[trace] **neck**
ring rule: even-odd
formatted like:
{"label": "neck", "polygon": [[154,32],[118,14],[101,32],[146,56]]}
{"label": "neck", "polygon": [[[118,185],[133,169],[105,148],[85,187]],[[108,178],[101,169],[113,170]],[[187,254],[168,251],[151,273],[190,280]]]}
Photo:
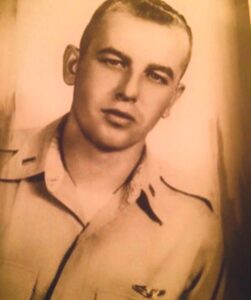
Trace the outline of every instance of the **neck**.
{"label": "neck", "polygon": [[64,129],[62,144],[62,150],[65,164],[67,170],[76,186],[81,189],[86,190],[90,189],[91,187],[100,193],[114,193],[124,182],[137,163],[142,153],[144,143],[137,144],[124,150],[106,152],[101,150],[91,143],[83,134],[74,120],[70,115]]}

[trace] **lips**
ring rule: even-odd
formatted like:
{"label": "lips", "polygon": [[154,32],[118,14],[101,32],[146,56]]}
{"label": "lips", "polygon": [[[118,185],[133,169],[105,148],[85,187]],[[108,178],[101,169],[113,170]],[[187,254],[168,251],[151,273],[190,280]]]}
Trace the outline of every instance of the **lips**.
{"label": "lips", "polygon": [[117,109],[102,109],[102,112],[109,115],[113,115],[122,119],[128,120],[131,121],[136,121],[134,117],[130,114],[126,112],[121,111]]}

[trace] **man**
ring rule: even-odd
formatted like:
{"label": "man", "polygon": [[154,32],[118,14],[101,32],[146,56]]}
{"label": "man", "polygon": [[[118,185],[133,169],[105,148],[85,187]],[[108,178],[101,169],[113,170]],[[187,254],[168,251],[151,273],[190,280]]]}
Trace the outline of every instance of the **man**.
{"label": "man", "polygon": [[145,137],[161,117],[167,117],[173,104],[185,90],[181,80],[190,59],[192,39],[191,31],[184,18],[164,2],[157,0],[108,0],[98,9],[84,32],[79,49],[71,45],[66,48],[64,59],[64,79],[67,84],[74,85],[74,97],[70,113],[37,133],[32,134],[22,146],[13,148],[13,156],[3,164],[1,175],[2,214],[1,237],[0,299],[7,299],[181,299],[213,299],[217,296],[222,256],[219,217],[209,200],[180,189],[169,182],[164,170],[148,152],[145,145]]}

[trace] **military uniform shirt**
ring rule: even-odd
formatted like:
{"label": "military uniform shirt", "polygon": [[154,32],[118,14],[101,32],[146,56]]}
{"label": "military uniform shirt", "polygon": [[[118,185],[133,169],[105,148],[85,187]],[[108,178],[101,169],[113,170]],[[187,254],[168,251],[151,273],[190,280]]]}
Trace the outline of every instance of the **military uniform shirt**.
{"label": "military uniform shirt", "polygon": [[13,300],[41,299],[76,300],[100,300],[145,299],[182,300],[187,299],[206,300],[219,298],[219,280],[221,276],[222,256],[222,247],[220,217],[218,212],[214,210],[210,201],[202,197],[181,190],[171,185],[165,176],[162,166],[158,165],[153,157],[148,152],[134,171],[127,185],[127,198],[114,197],[89,221],[86,217],[80,202],[89,200],[79,198],[74,185],[64,167],[58,146],[58,135],[63,121],[59,120],[40,131],[30,134],[13,153],[9,159],[5,158],[1,169],[0,184],[1,205],[0,250],[0,299]]}

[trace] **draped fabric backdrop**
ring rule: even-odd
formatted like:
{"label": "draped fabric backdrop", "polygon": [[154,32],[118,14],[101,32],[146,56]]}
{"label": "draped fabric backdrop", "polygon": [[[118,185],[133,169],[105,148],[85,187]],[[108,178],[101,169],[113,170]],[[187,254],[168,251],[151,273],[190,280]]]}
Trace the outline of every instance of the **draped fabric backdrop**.
{"label": "draped fabric backdrop", "polygon": [[[251,229],[251,184],[250,129],[251,99],[250,94],[251,44],[248,0],[189,0],[171,0],[167,2],[185,14],[194,32],[194,45],[192,61],[184,80],[187,87],[185,94],[174,107],[168,120],[161,122],[149,137],[149,147],[162,158],[170,169],[174,169],[179,176],[175,179],[180,187],[195,193],[212,198],[216,207],[222,206],[223,224],[226,246],[226,259],[228,270],[227,300],[250,299],[251,269],[250,253]],[[0,126],[2,130],[0,144],[5,144],[8,137],[7,128],[17,129],[41,126],[64,114],[70,108],[72,97],[72,89],[64,84],[62,78],[62,57],[65,46],[69,43],[78,44],[82,32],[92,13],[101,0],[83,1],[41,0],[37,1],[23,0],[0,0]]]}
{"label": "draped fabric backdrop", "polygon": [[0,0],[0,67],[0,127],[5,133],[0,134],[0,145],[5,143],[8,137],[6,133],[7,129],[11,126],[11,121],[15,108],[15,81],[17,73],[16,62],[16,45],[17,39],[16,32],[16,16],[17,0],[12,0],[8,1]]}

